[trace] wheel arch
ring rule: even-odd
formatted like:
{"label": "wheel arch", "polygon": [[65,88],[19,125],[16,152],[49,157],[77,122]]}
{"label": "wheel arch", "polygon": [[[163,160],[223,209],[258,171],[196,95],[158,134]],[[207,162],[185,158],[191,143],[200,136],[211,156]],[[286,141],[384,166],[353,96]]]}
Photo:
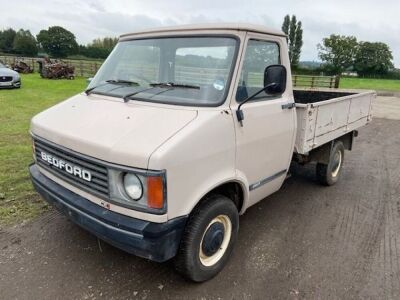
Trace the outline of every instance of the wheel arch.
{"label": "wheel arch", "polygon": [[193,207],[191,211],[192,211],[197,207],[204,201],[207,201],[210,195],[215,194],[219,194],[224,196],[232,200],[238,210],[239,214],[243,214],[247,206],[249,196],[248,191],[247,185],[242,181],[238,179],[231,179],[226,181],[225,181],[214,186],[209,188],[206,192],[204,192],[197,202]]}

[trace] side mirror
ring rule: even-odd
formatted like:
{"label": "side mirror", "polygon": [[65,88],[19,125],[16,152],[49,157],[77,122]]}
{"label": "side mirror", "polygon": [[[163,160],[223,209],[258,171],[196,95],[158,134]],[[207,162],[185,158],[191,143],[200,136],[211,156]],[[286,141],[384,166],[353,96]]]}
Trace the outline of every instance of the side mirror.
{"label": "side mirror", "polygon": [[286,89],[286,84],[287,72],[286,68],[282,65],[271,65],[265,68],[264,75],[264,87],[252,95],[248,97],[240,103],[236,112],[237,118],[241,126],[243,126],[244,114],[241,109],[242,105],[253,99],[258,95],[263,92],[264,92],[270,95],[279,95],[284,93]]}
{"label": "side mirror", "polygon": [[273,95],[282,94],[286,91],[287,72],[286,68],[282,65],[271,65],[267,67],[266,68],[264,72],[264,81],[265,93]]}

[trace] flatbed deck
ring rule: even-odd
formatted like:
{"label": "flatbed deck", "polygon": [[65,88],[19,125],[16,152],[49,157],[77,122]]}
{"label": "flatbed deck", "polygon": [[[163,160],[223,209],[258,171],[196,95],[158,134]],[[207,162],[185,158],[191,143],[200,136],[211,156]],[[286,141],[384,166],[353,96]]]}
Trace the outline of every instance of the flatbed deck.
{"label": "flatbed deck", "polygon": [[307,154],[312,150],[369,123],[372,118],[372,101],[376,96],[376,91],[354,90],[310,89],[298,89],[294,90],[294,95],[297,112],[297,132],[294,152],[301,154]]}

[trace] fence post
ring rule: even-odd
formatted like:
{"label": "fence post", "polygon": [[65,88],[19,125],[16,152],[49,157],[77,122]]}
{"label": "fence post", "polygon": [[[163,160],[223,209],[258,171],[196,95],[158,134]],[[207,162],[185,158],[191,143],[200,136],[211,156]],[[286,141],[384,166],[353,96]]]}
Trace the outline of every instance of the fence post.
{"label": "fence post", "polygon": [[297,75],[294,75],[294,87],[297,87]]}
{"label": "fence post", "polygon": [[311,87],[312,89],[314,86],[314,84],[315,76],[312,76]]}
{"label": "fence post", "polygon": [[335,80],[335,88],[339,88],[340,80],[340,75],[336,75]]}
{"label": "fence post", "polygon": [[95,75],[97,72],[97,64],[95,61],[94,65],[95,67],[95,71],[93,75]]}
{"label": "fence post", "polygon": [[79,64],[80,72],[80,76],[83,77],[83,63],[81,59]]}

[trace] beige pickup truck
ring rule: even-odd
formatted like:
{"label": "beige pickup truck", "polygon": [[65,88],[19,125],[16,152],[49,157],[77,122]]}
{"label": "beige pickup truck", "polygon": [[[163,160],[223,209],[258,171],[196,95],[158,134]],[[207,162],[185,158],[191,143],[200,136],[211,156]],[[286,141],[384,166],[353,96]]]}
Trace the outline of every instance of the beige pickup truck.
{"label": "beige pickup truck", "polygon": [[371,103],[376,94],[371,91],[293,89],[286,38],[282,32],[263,27],[244,24],[210,24],[156,29],[122,35],[117,45],[85,91],[40,113],[32,119],[31,126],[35,162],[30,167],[31,178],[37,191],[73,221],[108,243],[135,255],[161,262],[174,258],[176,269],[187,278],[200,283],[216,275],[228,261],[238,236],[240,215],[253,205],[279,189],[287,176],[290,163],[316,162],[316,177],[324,186],[336,183],[341,173],[345,150],[351,150],[358,128],[371,122]]}

